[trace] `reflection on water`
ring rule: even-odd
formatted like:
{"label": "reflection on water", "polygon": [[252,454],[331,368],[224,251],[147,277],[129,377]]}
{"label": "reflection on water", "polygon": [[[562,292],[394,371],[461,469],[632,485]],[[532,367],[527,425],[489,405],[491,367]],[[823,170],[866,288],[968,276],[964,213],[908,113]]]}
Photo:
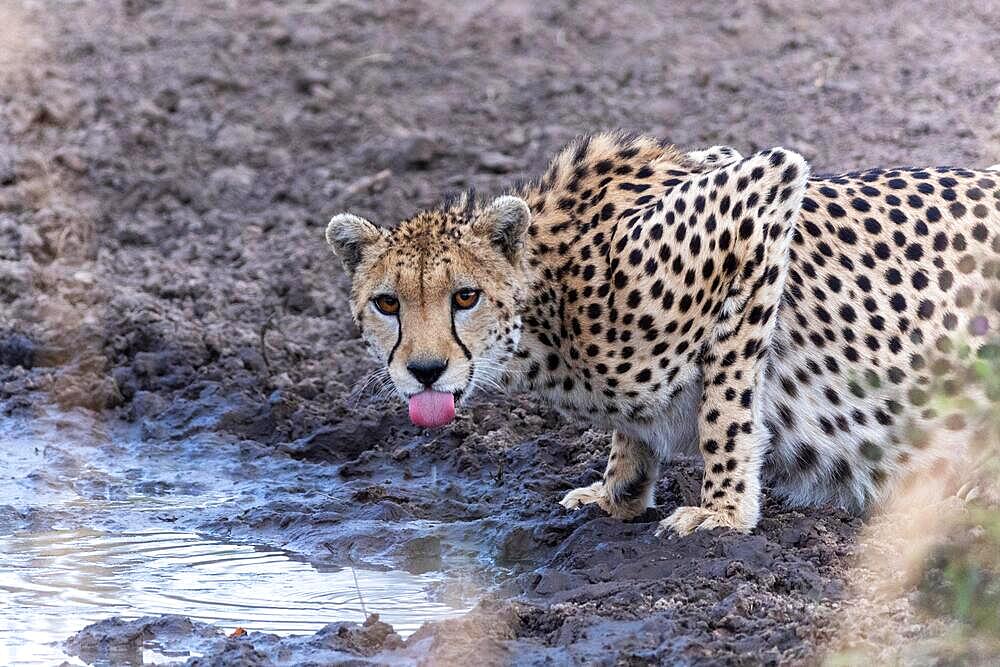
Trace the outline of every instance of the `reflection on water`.
{"label": "reflection on water", "polygon": [[[422,574],[357,570],[357,587],[351,569],[318,568],[281,550],[220,542],[193,531],[254,510],[280,514],[286,505],[305,513],[318,506],[328,513],[343,489],[337,466],[297,462],[250,443],[236,444],[206,432],[187,438],[148,439],[140,425],[98,423],[87,411],[61,412],[53,409],[23,418],[0,418],[0,667],[15,664],[84,664],[63,654],[60,643],[90,623],[118,615],[126,618],[175,613],[230,629],[237,627],[280,634],[311,634],[329,622],[364,620],[357,591],[360,587],[368,613],[377,613],[405,636],[426,621],[460,613],[472,601],[432,602],[429,590],[445,578],[440,573]],[[184,661],[188,654],[168,656],[167,649],[190,648],[149,644],[127,657],[132,663]],[[284,535],[273,533],[261,538],[280,542]]]}
{"label": "reflection on water", "polygon": [[[113,534],[84,530],[0,535],[0,664],[55,664],[67,658],[55,644],[92,622],[116,615],[127,617],[173,613],[212,623],[228,630],[238,627],[279,634],[312,633],[331,621],[363,621],[359,587],[368,613],[377,613],[405,637],[425,621],[456,614],[462,610],[429,600],[428,588],[440,576],[356,570],[357,586],[352,570],[322,571],[281,551],[213,541],[192,533],[155,531]],[[149,647],[143,661],[165,659]]]}

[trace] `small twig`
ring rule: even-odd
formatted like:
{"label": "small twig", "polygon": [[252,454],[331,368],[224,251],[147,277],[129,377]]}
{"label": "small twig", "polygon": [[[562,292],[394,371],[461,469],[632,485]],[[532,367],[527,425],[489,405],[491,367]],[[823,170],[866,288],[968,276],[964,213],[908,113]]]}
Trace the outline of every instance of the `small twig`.
{"label": "small twig", "polygon": [[502,454],[497,456],[497,469],[496,473],[491,475],[494,483],[497,486],[503,486],[504,482],[504,458]]}
{"label": "small twig", "polygon": [[367,622],[368,616],[364,601],[358,581],[355,569],[354,569],[353,565],[350,566],[355,583],[364,618]]}
{"label": "small twig", "polygon": [[[350,567],[355,584],[364,619],[366,622],[368,618],[366,607],[360,587],[354,566],[350,565]],[[336,556],[336,553],[330,545],[326,543],[322,544],[332,555]]]}
{"label": "small twig", "polygon": [[268,357],[266,341],[266,335],[275,316],[275,312],[272,312],[261,327],[259,334],[261,354],[269,375],[271,374],[271,366]]}

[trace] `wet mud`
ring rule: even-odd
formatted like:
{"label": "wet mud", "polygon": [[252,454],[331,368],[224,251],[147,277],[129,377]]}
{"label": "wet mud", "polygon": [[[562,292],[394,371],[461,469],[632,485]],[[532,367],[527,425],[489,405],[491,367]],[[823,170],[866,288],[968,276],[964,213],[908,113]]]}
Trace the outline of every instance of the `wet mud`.
{"label": "wet mud", "polygon": [[[836,659],[948,661],[948,622],[923,612],[914,580],[887,577],[873,563],[904,550],[903,537],[869,532],[863,519],[829,508],[793,509],[767,499],[761,524],[750,537],[716,531],[662,539],[653,536],[657,521],[698,496],[699,461],[668,464],[657,487],[658,508],[624,524],[591,508],[567,513],[556,502],[568,490],[600,478],[610,436],[562,420],[529,397],[479,396],[446,430],[426,432],[409,424],[402,405],[366,394],[363,380],[373,369],[345,307],[348,282],[322,240],[326,220],[346,208],[387,225],[464,188],[493,193],[539,171],[552,152],[578,134],[616,126],[662,136],[688,149],[727,143],[744,152],[781,144],[805,154],[818,173],[892,164],[986,165],[1000,162],[1000,17],[989,4],[798,2],[694,3],[504,2],[123,2],[46,4],[25,0],[0,6],[0,405],[5,443],[0,488],[0,535],[80,528],[114,533],[169,528],[222,542],[280,549],[318,567],[444,574],[428,598],[476,608],[461,617],[430,622],[408,636],[373,616],[362,626],[357,614],[307,635],[255,631],[231,639],[223,629],[175,615],[102,620],[72,635],[61,649],[85,662],[141,663],[145,644],[156,646],[150,661],[191,664],[813,664]],[[122,511],[112,500],[165,498],[158,512]],[[962,659],[986,663],[994,656],[972,653]]]}

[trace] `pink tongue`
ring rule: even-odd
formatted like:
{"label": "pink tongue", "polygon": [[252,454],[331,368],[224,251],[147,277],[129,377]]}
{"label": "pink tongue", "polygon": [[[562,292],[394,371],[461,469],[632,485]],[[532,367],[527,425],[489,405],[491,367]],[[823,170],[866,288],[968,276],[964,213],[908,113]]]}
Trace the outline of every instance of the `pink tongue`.
{"label": "pink tongue", "polygon": [[451,422],[455,416],[454,396],[450,393],[426,390],[413,396],[409,399],[409,416],[414,425],[433,428],[443,426]]}

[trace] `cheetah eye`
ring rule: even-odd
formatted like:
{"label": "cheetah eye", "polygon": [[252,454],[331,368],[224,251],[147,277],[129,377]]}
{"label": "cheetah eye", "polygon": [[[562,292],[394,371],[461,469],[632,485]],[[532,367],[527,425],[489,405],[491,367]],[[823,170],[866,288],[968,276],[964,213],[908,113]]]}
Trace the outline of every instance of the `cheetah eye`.
{"label": "cheetah eye", "polygon": [[452,298],[454,306],[458,309],[465,310],[470,309],[477,304],[480,296],[480,291],[472,288],[465,288],[456,292]]}
{"label": "cheetah eye", "polygon": [[373,302],[378,310],[383,314],[392,316],[398,314],[400,305],[398,300],[394,295],[384,294],[374,297]]}

